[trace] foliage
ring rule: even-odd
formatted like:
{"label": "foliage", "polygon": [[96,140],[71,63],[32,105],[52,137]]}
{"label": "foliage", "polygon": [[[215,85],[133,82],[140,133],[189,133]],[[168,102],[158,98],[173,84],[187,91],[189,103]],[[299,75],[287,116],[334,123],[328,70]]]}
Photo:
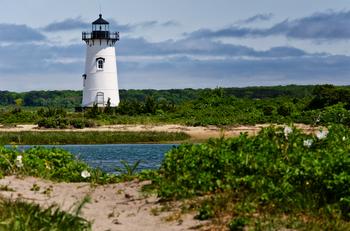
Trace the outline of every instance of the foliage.
{"label": "foliage", "polygon": [[37,123],[39,127],[46,128],[54,128],[58,129],[71,128],[76,128],[81,129],[87,127],[95,127],[96,123],[92,120],[88,119],[76,118],[69,119],[62,117],[47,117],[49,118],[44,118],[40,119]]}
{"label": "foliage", "polygon": [[69,128],[76,128],[95,127],[96,123],[92,120],[87,119],[79,117],[78,118],[74,117],[68,117],[67,115],[67,111],[61,108],[54,108],[48,107],[47,109],[41,108],[37,111],[38,117],[40,118],[37,122],[37,123],[39,127],[48,128],[54,128],[58,129]]}
{"label": "foliage", "polygon": [[[98,169],[93,169],[83,162],[78,160],[74,155],[64,150],[55,148],[48,149],[41,147],[35,147],[20,153],[15,149],[0,147],[0,175],[4,176],[13,174],[31,176],[39,177],[56,181],[75,182],[82,182],[103,183],[114,182],[117,180],[115,176],[107,174]],[[90,177],[84,177],[82,174],[83,170],[89,172]]]}
{"label": "foliage", "polygon": [[91,225],[88,221],[78,216],[78,214],[73,215],[62,211],[56,206],[51,206],[47,209],[43,209],[38,205],[23,202],[19,200],[13,201],[12,200],[0,199],[0,230],[3,231],[9,231],[7,230],[15,231],[48,230],[59,230],[76,231],[91,230]]}
{"label": "foliage", "polygon": [[[182,145],[168,152],[159,170],[159,175],[154,176],[153,181],[159,195],[164,198],[186,198],[201,195],[226,193],[239,200],[235,207],[235,212],[250,217],[256,210],[265,209],[276,212],[290,213],[303,211],[309,213],[331,214],[336,217],[341,214],[340,219],[350,219],[350,155],[350,129],[340,125],[332,125],[328,131],[322,131],[315,135],[304,134],[295,129],[275,128],[271,127],[264,129],[255,137],[248,137],[245,133],[236,138],[210,140],[206,143],[197,145],[189,144]],[[204,206],[199,214],[204,217],[211,214],[210,210],[215,206],[209,205]],[[239,210],[240,204],[243,209]]]}
{"label": "foliage", "polygon": [[229,230],[232,231],[243,231],[245,226],[248,224],[248,219],[243,217],[239,217],[237,218],[231,219],[233,220],[229,223],[228,227],[229,225]]}
{"label": "foliage", "polygon": [[312,109],[318,109],[333,105],[338,103],[341,102],[348,104],[350,101],[350,91],[348,88],[340,87],[336,87],[332,85],[318,85],[320,86],[316,86],[313,92],[314,97],[310,103],[309,107]]}
{"label": "foliage", "polygon": [[[72,108],[81,106],[82,95],[82,91],[63,90],[65,91],[33,91],[20,93],[5,91],[0,91],[0,105],[5,106],[14,105],[21,100],[23,106],[38,107],[45,107],[49,106],[54,107],[58,107]],[[288,86],[260,87],[234,88],[225,88],[224,92],[226,96],[235,96],[241,98],[248,98],[252,99],[259,98],[273,98],[279,96],[285,96],[301,98],[306,96],[310,96],[315,86],[302,86],[290,85]],[[185,89],[153,90],[152,89],[142,90],[119,90],[121,101],[130,101],[134,100],[139,101],[145,101],[146,97],[152,97],[156,100],[160,99],[164,99],[175,104],[179,104],[183,102],[195,99],[201,95],[211,91],[210,89],[192,89],[189,88]]]}
{"label": "foliage", "polygon": [[126,161],[124,160],[122,160],[120,161],[123,166],[123,168],[115,168],[116,171],[120,174],[119,177],[124,180],[132,180],[135,176],[136,178],[136,171],[138,167],[141,162],[141,160],[139,160],[132,164],[130,164]]}
{"label": "foliage", "polygon": [[[71,94],[80,94],[80,92],[38,92],[20,93],[0,92],[0,97],[14,105],[16,99],[24,99],[24,107],[9,107],[0,110],[0,123],[9,124],[38,123],[41,127],[50,128],[81,128],[105,124],[146,124],[172,123],[196,126],[219,125],[219,126],[245,124],[272,123],[299,123],[325,125],[332,123],[342,123],[348,126],[349,122],[346,117],[349,113],[350,87],[336,87],[331,85],[309,86],[300,86],[290,85],[288,86],[208,89],[137,90],[120,90],[121,101],[118,107],[111,107],[109,102],[105,108],[99,108],[95,105],[82,113],[69,111],[69,106],[58,106],[62,104],[37,103],[36,99],[31,99],[26,95],[38,97],[43,101],[49,101],[56,97],[67,97]],[[27,108],[28,105],[46,105],[46,108],[40,108],[36,114],[35,109]],[[78,101],[74,106],[79,106]],[[337,116],[331,116],[338,112]]]}
{"label": "foliage", "polygon": [[13,144],[44,145],[42,144],[107,144],[130,143],[149,143],[172,142],[185,140],[189,138],[189,136],[182,132],[121,132],[99,131],[74,132],[58,131],[52,131],[48,132],[44,131],[45,132],[0,132],[0,145]]}

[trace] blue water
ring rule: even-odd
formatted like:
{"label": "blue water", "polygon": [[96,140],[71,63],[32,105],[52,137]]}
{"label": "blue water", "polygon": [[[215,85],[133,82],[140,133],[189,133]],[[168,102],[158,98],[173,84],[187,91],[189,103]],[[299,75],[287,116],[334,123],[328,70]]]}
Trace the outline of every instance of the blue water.
{"label": "blue water", "polygon": [[[105,145],[41,145],[48,148],[55,147],[64,149],[72,153],[78,157],[78,159],[82,160],[86,162],[91,166],[95,168],[97,167],[107,172],[114,173],[117,166],[123,168],[123,166],[120,162],[120,160],[124,160],[131,164],[135,163],[136,161],[141,160],[138,170],[147,169],[155,169],[159,168],[164,156],[164,154],[172,148],[178,146],[173,144],[109,144]],[[20,150],[27,149],[34,146],[26,145],[20,145],[16,147]]]}

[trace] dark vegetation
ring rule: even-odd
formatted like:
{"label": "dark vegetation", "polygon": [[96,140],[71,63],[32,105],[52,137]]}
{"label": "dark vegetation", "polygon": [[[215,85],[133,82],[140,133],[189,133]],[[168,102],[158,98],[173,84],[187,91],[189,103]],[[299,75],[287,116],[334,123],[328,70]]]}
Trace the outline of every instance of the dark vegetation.
{"label": "dark vegetation", "polygon": [[65,144],[109,144],[132,143],[153,143],[176,142],[185,140],[189,138],[188,134],[183,133],[165,132],[116,132],[100,131],[78,132],[74,132],[57,131],[53,132],[0,132],[0,145],[12,144],[21,145],[27,144],[30,145],[35,145],[50,144],[54,145]]}
{"label": "dark vegetation", "polygon": [[177,199],[201,197],[201,202],[194,206],[198,211],[197,219],[213,219],[220,224],[228,224],[229,230],[242,230],[246,227],[255,230],[281,230],[287,228],[294,230],[349,230],[350,224],[350,130],[342,125],[334,125],[329,128],[329,133],[324,131],[314,135],[306,135],[295,129],[271,128],[263,129],[256,137],[248,137],[245,133],[236,138],[210,140],[206,143],[194,145],[190,144],[180,146],[168,152],[159,170],[150,175],[153,180],[153,186],[160,197],[164,199]]}
{"label": "dark vegetation", "polygon": [[[14,105],[32,107],[45,107],[49,106],[59,108],[59,107],[70,108],[79,107],[82,99],[82,91],[77,91],[66,90],[62,91],[33,91],[20,93],[5,91],[0,91],[0,105],[5,106]],[[315,86],[303,86],[291,85],[289,86],[261,87],[233,88],[225,88],[226,96],[234,96],[240,98],[248,98],[252,99],[263,98],[272,98],[282,96],[301,98],[306,96],[310,96]],[[145,101],[146,97],[152,96],[154,99],[159,100],[164,99],[177,105],[183,102],[199,98],[200,95],[213,91],[210,89],[187,89],[155,90],[119,90],[121,101]]]}
{"label": "dark vegetation", "polygon": [[104,124],[134,124],[175,123],[195,126],[204,125],[229,125],[267,123],[303,123],[315,125],[325,125],[331,123],[341,123],[346,125],[350,124],[349,104],[350,100],[350,87],[338,87],[330,85],[308,86],[291,86],[236,88],[165,90],[121,90],[121,103],[117,108],[105,107],[104,109],[93,107],[81,113],[74,111],[73,107],[79,105],[81,99],[78,91],[45,91],[21,93],[0,92],[0,104],[5,105],[0,111],[0,123],[6,125],[26,123],[36,123],[45,128],[77,128],[92,127]]}

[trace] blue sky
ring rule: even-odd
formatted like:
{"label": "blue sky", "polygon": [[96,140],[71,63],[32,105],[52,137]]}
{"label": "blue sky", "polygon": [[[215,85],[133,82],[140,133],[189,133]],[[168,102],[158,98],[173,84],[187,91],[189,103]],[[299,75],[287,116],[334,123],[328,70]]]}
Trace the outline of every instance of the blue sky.
{"label": "blue sky", "polygon": [[117,61],[120,89],[140,89],[151,88],[155,89],[256,86],[262,85],[311,84],[330,83],[340,85],[350,85],[350,2],[343,0],[288,0],[215,0],[151,0],[147,1],[137,0],[120,1],[112,0],[76,0],[72,1],[22,0],[14,0],[2,5],[0,20],[0,90],[22,91],[41,90],[81,89],[85,55],[85,45],[81,38],[81,32],[90,30],[90,23],[98,17],[100,5],[104,16],[111,24],[112,30],[120,31],[121,40],[117,45]]}

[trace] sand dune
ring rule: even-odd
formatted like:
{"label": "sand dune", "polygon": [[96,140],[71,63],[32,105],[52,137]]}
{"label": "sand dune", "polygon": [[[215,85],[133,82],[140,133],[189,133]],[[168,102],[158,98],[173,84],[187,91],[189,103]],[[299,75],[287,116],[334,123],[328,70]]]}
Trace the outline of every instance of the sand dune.
{"label": "sand dune", "polygon": [[[56,204],[63,210],[72,212],[72,209],[86,196],[91,197],[91,202],[84,206],[81,216],[92,222],[94,231],[104,231],[108,230],[115,231],[124,231],[128,230],[137,231],[158,231],[163,230],[172,231],[189,230],[199,225],[203,225],[207,222],[200,221],[193,219],[194,213],[185,214],[180,216],[180,207],[174,203],[168,210],[158,214],[154,211],[160,210],[161,206],[156,196],[146,196],[139,192],[142,186],[148,182],[130,182],[97,186],[93,186],[88,183],[56,183],[41,179],[31,177],[19,178],[15,176],[8,176],[0,180],[0,185],[6,185],[16,191],[0,191],[0,196],[7,198],[15,199],[19,198],[23,200],[39,204],[44,207]],[[33,183],[39,186],[39,191],[32,191]],[[43,192],[50,188],[49,194]]]}

